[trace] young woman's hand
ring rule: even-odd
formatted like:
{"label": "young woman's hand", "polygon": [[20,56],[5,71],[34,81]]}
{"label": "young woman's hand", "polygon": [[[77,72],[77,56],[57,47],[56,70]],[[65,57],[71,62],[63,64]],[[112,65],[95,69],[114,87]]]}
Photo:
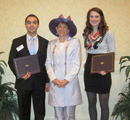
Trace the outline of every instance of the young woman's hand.
{"label": "young woman's hand", "polygon": [[107,74],[105,71],[100,71],[99,74],[103,75],[103,76]]}

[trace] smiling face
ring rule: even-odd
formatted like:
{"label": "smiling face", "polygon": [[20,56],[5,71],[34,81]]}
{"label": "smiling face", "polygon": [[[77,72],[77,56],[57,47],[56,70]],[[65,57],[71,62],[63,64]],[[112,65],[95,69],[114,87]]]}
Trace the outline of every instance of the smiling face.
{"label": "smiling face", "polygon": [[101,21],[101,17],[100,14],[94,11],[92,11],[90,12],[89,21],[92,26],[93,27],[99,28],[98,27]]}
{"label": "smiling face", "polygon": [[66,37],[68,35],[69,31],[69,30],[68,26],[64,23],[60,22],[56,28],[57,33],[59,36],[60,37]]}
{"label": "smiling face", "polygon": [[39,24],[37,18],[35,17],[29,16],[31,17],[28,17],[25,23],[25,26],[27,30],[27,33],[31,36],[35,36],[37,34],[37,30],[39,26]]}

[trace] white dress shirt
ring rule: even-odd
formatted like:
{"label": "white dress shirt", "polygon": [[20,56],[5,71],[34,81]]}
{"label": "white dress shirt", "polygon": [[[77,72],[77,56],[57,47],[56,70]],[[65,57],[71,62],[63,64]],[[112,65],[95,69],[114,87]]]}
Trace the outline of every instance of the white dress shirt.
{"label": "white dress shirt", "polygon": [[[32,38],[34,38],[34,43],[35,49],[35,53],[37,53],[39,44],[38,40],[38,36],[36,35]],[[31,43],[31,39],[32,37],[27,34],[26,37],[26,39],[28,50],[30,50]]]}

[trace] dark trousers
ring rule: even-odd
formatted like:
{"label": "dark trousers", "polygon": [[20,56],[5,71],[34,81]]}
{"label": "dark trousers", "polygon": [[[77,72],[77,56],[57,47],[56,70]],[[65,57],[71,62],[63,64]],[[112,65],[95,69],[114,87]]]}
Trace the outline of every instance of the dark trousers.
{"label": "dark trousers", "polygon": [[45,114],[45,92],[42,90],[17,90],[18,99],[19,107],[19,120],[30,120],[31,103],[31,98],[32,96],[33,104],[34,112],[35,116],[35,120],[44,120]]}

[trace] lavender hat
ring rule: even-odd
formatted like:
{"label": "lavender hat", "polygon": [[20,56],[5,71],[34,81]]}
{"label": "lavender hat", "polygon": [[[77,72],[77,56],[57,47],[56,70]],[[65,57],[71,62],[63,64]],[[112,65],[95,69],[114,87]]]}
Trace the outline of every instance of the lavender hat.
{"label": "lavender hat", "polygon": [[69,36],[72,37],[76,35],[77,31],[77,29],[75,25],[71,19],[70,15],[69,17],[68,15],[67,19],[63,17],[62,13],[59,17],[54,19],[50,21],[49,26],[49,28],[52,33],[53,34],[58,37],[60,35],[57,34],[56,27],[57,26],[59,22],[66,22],[69,26]]}

